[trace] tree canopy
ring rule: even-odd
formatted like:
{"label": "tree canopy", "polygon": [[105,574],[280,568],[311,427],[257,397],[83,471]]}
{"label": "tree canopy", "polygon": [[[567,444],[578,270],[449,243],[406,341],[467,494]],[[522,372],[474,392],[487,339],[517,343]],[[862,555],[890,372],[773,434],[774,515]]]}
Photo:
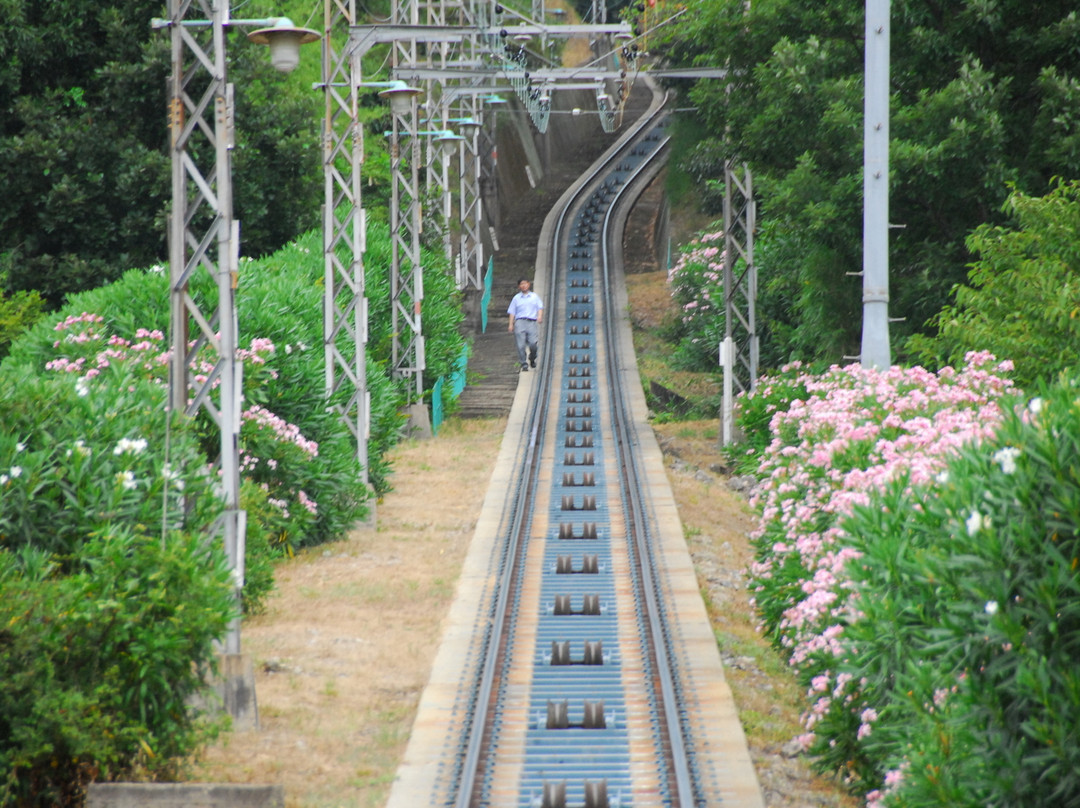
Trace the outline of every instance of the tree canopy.
{"label": "tree canopy", "polygon": [[[165,14],[161,0],[0,0],[0,146],[7,188],[0,198],[0,291],[38,290],[53,307],[68,294],[115,280],[128,268],[151,265],[166,258],[166,218],[171,189],[167,149],[166,82],[169,72],[169,37],[151,29],[151,18]],[[317,108],[310,87],[274,72],[261,48],[233,36],[228,50],[230,78],[237,86],[237,141],[233,156],[235,212],[242,224],[244,253],[261,257],[318,223],[322,192]]]}
{"label": "tree canopy", "polygon": [[[810,4],[789,0],[716,0],[682,16],[654,48],[672,63],[728,67],[727,78],[700,80],[687,90],[706,133],[680,162],[704,182],[718,180],[716,169],[729,156],[749,162],[754,173],[762,229],[756,245],[760,276],[759,321],[764,323],[762,362],[766,368],[792,358],[837,360],[860,351],[862,244],[862,136],[865,6],[833,0]],[[966,236],[979,225],[1001,223],[1010,185],[1025,193],[1044,194],[1052,177],[1080,178],[1080,16],[1068,0],[1032,4],[1019,0],[945,4],[928,0],[892,0],[891,32],[890,269],[890,316],[904,319],[893,326],[895,348],[904,357],[907,337],[926,330],[964,275],[971,258]]]}

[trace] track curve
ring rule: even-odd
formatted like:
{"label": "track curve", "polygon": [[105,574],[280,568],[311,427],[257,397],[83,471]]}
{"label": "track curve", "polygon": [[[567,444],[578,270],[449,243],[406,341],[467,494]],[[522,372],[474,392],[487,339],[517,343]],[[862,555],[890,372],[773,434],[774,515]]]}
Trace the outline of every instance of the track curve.
{"label": "track curve", "polygon": [[563,198],[546,223],[538,256],[537,288],[548,302],[540,366],[522,377],[489,494],[409,747],[388,805],[519,806],[526,808],[731,805],[759,808],[763,803],[693,574],[656,443],[645,421],[645,408],[627,324],[621,266],[621,230],[641,182],[665,150],[663,97],[655,89],[652,107]]}

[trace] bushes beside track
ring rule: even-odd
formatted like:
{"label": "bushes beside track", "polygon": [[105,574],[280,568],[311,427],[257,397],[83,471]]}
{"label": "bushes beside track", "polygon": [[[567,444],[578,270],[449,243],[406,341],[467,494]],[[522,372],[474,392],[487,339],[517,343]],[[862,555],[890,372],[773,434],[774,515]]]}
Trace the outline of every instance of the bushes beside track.
{"label": "bushes beside track", "polygon": [[[0,586],[0,678],[9,684],[0,697],[0,804],[51,805],[79,804],[82,783],[134,775],[165,777],[216,728],[182,706],[197,689],[231,615],[231,585],[220,547],[208,546],[204,535],[220,509],[213,463],[219,452],[217,431],[203,413],[191,419],[168,415],[169,278],[163,267],[130,271],[114,284],[80,294],[18,338],[0,367]],[[352,437],[324,401],[323,262],[320,233],[310,233],[267,259],[241,262],[237,301],[244,382],[240,437],[241,504],[248,514],[244,608],[257,610],[272,585],[272,559],[338,537],[367,513],[368,499],[390,490],[386,452],[400,439],[407,389],[389,375],[391,332],[388,231],[371,223],[365,264],[370,326],[367,359],[371,408],[368,475],[372,490],[364,490]],[[426,387],[448,372],[464,350],[458,294],[441,254],[425,254]],[[191,284],[191,293],[204,310],[212,308],[216,289],[203,272]],[[204,349],[192,361],[192,374],[211,373],[210,356]]]}
{"label": "bushes beside track", "polygon": [[755,536],[754,596],[765,630],[807,687],[804,744],[822,769],[838,775],[873,808],[1000,805],[1049,806],[1080,804],[1080,676],[1074,663],[1080,653],[1080,375],[1071,373],[1026,399],[1004,378],[1010,366],[983,354],[970,354],[966,367],[930,373],[919,368],[868,371],[855,366],[811,374],[797,364],[761,382],[755,395],[740,401],[739,417],[751,450],[740,462],[757,467],[760,520]]}

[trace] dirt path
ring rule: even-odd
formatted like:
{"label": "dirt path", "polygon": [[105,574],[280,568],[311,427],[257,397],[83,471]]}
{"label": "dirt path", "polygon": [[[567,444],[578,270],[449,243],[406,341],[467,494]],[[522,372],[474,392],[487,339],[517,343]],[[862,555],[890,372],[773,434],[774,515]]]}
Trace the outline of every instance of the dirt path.
{"label": "dirt path", "polygon": [[480,509],[505,421],[448,421],[436,440],[405,443],[395,452],[393,490],[378,507],[377,529],[357,529],[348,539],[308,551],[276,568],[277,585],[265,613],[245,621],[242,631],[243,650],[255,661],[260,730],[231,734],[208,751],[193,780],[284,784],[289,807],[381,806],[408,736],[409,728],[437,646],[441,618],[451,602],[455,581]]}

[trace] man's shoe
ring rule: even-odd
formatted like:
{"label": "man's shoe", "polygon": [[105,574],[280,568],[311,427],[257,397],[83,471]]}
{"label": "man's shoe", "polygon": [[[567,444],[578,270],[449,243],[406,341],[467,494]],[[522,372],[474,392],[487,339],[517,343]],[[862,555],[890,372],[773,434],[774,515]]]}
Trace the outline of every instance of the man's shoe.
{"label": "man's shoe", "polygon": [[529,367],[526,363],[522,363],[521,368],[521,372],[527,372],[529,368]]}
{"label": "man's shoe", "polygon": [[536,366],[536,358],[534,357],[530,359],[530,366],[533,368],[537,367]]}

